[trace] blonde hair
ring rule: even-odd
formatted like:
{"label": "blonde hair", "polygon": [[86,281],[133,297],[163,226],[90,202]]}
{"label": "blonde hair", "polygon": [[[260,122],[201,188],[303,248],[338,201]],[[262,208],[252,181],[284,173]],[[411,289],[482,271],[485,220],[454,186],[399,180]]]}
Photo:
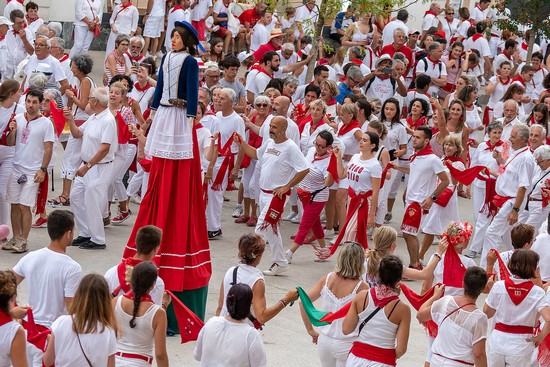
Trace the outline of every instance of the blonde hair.
{"label": "blonde hair", "polygon": [[330,80],[326,80],[322,81],[320,86],[322,87],[325,86],[328,88],[331,93],[331,94],[333,97],[339,95],[339,92],[337,84],[334,81]]}
{"label": "blonde hair", "polygon": [[127,86],[123,83],[119,81],[114,83],[109,86],[109,90],[112,88],[119,88],[121,91],[123,95],[127,95],[125,94],[129,91],[128,90]]}
{"label": "blonde hair", "polygon": [[355,242],[345,242],[343,247],[338,256],[335,272],[341,277],[349,279],[360,279],[364,271],[365,254],[362,246]]}
{"label": "blonde hair", "polygon": [[326,104],[323,100],[319,99],[316,99],[310,103],[310,108],[320,105],[322,108],[323,113],[326,113],[326,108],[327,108]]}
{"label": "blonde hair", "polygon": [[268,96],[270,92],[271,93],[274,92],[277,97],[281,96],[281,92],[277,89],[273,87],[270,87],[265,90],[263,94],[264,96]]}
{"label": "blonde hair", "polygon": [[387,136],[388,132],[386,125],[377,120],[373,121],[368,123],[368,127],[370,127],[376,130],[379,136],[380,140],[384,140]]}
{"label": "blonde hair", "polygon": [[391,247],[397,240],[397,233],[395,229],[391,227],[387,226],[381,226],[374,231],[373,236],[374,248],[370,250],[367,256],[368,262],[368,266],[367,271],[368,275],[374,277],[378,277],[378,271],[381,259],[388,255]]}
{"label": "blonde hair", "polygon": [[352,118],[356,119],[357,118],[358,108],[356,104],[354,103],[344,103],[341,108],[341,113],[351,114],[355,117]]}
{"label": "blonde hair", "polygon": [[445,137],[442,146],[443,144],[444,147],[445,143],[450,143],[456,147],[458,149],[457,150],[454,155],[455,157],[459,157],[462,154],[463,150],[462,144],[460,140],[457,136],[453,135],[449,135]]}

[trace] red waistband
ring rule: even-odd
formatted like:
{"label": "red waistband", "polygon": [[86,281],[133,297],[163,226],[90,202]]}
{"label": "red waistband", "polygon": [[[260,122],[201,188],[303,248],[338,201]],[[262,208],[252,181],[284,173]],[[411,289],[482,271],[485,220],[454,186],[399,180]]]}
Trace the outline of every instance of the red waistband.
{"label": "red waistband", "polygon": [[450,360],[459,363],[470,366],[474,366],[476,364],[469,362],[468,362],[461,360],[450,358],[434,352],[433,354],[439,356],[448,360]]}
{"label": "red waistband", "polygon": [[371,361],[382,363],[394,366],[396,366],[396,356],[395,349],[386,349],[359,342],[354,342],[350,352],[354,355],[361,358],[367,359]]}
{"label": "red waistband", "polygon": [[116,352],[115,355],[125,358],[133,359],[137,359],[145,361],[149,363],[150,364],[152,364],[153,358],[148,356],[136,354],[119,352]]}
{"label": "red waistband", "polygon": [[495,331],[496,330],[507,333],[516,334],[533,334],[534,328],[533,326],[510,325],[508,325],[501,323],[496,323],[495,327]]}
{"label": "red waistband", "polygon": [[540,199],[534,198],[529,198],[529,202],[530,201],[542,202],[544,200]]}
{"label": "red waistband", "polygon": [[272,190],[267,190],[261,189],[261,191],[267,194],[273,194],[274,191]]}

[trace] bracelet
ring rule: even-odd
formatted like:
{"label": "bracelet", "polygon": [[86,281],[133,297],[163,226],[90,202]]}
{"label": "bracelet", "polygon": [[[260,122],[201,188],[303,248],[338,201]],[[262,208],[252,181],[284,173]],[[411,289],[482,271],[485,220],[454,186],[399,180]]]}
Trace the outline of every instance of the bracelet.
{"label": "bracelet", "polygon": [[442,258],[441,254],[440,256],[437,252],[432,255],[436,257],[440,260],[442,259]]}
{"label": "bracelet", "polygon": [[279,300],[279,301],[283,306],[283,308],[287,306],[287,303],[282,299]]}

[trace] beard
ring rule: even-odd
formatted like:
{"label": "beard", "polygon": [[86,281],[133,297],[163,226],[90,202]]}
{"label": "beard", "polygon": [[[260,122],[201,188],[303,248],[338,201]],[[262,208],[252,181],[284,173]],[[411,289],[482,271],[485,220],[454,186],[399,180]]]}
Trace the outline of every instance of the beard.
{"label": "beard", "polygon": [[272,64],[271,69],[273,72],[277,72],[279,70],[279,66],[273,66]]}

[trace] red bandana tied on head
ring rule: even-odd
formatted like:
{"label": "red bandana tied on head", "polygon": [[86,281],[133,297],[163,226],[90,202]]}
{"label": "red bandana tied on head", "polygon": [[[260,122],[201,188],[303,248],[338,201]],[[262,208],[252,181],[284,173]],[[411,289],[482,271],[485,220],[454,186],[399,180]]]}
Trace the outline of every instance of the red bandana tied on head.
{"label": "red bandana tied on head", "polygon": [[443,283],[448,286],[459,288],[462,288],[462,283],[466,269],[454,247],[467,242],[470,240],[472,233],[472,226],[467,222],[454,222],[458,225],[457,232],[451,235],[445,232],[442,237],[446,239],[449,245],[445,255],[443,266]]}
{"label": "red bandana tied on head", "polygon": [[516,306],[520,304],[526,297],[534,286],[533,282],[529,280],[519,283],[515,283],[512,278],[505,278],[504,282],[506,290],[512,301]]}

